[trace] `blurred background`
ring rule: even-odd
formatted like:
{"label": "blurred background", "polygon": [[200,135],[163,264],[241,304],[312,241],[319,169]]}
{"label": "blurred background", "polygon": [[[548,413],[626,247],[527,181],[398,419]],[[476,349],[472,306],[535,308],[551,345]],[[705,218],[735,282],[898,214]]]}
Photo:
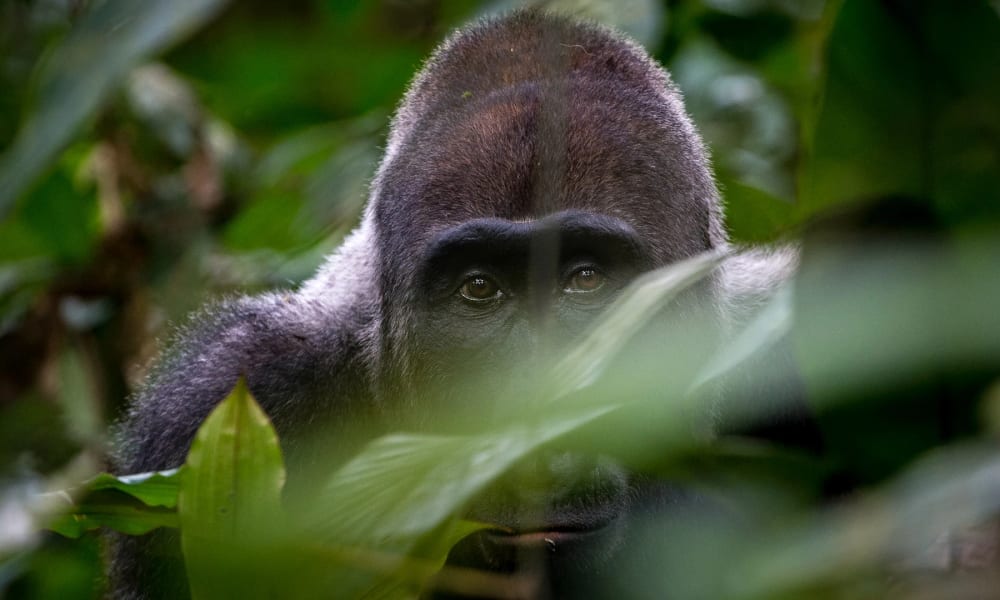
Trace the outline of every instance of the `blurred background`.
{"label": "blurred background", "polygon": [[[66,598],[94,595],[100,555],[96,541],[43,540],[18,516],[17,499],[99,470],[109,428],[178,324],[206,301],[224,294],[294,286],[308,276],[357,221],[396,104],[425,57],[445,35],[468,20],[529,4],[597,20],[630,33],[670,70],[711,150],[734,241],[752,243],[796,239],[826,218],[891,199],[889,224],[912,219],[948,236],[993,235],[1000,213],[1000,2],[873,0],[538,0],[533,2],[433,0],[291,0],[287,2],[203,0],[0,0],[0,596]],[[954,426],[964,432],[974,418],[962,412]],[[898,466],[891,461],[869,474],[874,480]],[[840,417],[851,428],[860,416]]]}

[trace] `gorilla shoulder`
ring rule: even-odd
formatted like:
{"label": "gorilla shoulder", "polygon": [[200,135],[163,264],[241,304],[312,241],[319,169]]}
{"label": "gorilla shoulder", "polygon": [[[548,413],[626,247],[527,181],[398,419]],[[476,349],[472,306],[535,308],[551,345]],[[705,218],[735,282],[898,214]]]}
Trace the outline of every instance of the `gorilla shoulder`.
{"label": "gorilla shoulder", "polygon": [[372,343],[376,321],[370,297],[373,277],[366,271],[370,266],[363,252],[364,231],[358,231],[329,259],[319,275],[296,293],[273,293],[224,299],[201,310],[176,334],[162,360],[154,368],[118,429],[114,460],[117,472],[134,473],[179,467],[200,424],[242,375],[282,436],[293,443],[305,425],[329,416],[357,417],[370,402],[367,382],[371,380]]}

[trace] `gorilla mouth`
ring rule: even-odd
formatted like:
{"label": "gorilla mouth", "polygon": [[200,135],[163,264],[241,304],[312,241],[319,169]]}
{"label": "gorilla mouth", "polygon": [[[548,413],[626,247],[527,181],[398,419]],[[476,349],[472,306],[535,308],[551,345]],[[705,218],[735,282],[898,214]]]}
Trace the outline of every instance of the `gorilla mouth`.
{"label": "gorilla mouth", "polygon": [[559,546],[597,537],[612,529],[621,516],[624,507],[623,496],[610,495],[598,497],[576,498],[574,502],[550,507],[548,511],[542,511],[529,515],[515,509],[504,518],[486,519],[496,525],[483,531],[490,544],[502,547],[517,548],[548,547],[552,549]]}
{"label": "gorilla mouth", "polygon": [[600,534],[612,524],[615,518],[583,524],[551,524],[525,529],[491,529],[486,532],[493,544],[507,545],[515,547],[553,547],[565,543],[569,543]]}
{"label": "gorilla mouth", "polygon": [[518,548],[554,546],[593,537],[612,528],[629,505],[628,478],[618,466],[605,459],[593,459],[562,453],[548,456],[539,461],[529,461],[521,465],[521,478],[516,471],[496,482],[469,507],[466,517],[492,526],[482,532],[484,540],[494,547]]}

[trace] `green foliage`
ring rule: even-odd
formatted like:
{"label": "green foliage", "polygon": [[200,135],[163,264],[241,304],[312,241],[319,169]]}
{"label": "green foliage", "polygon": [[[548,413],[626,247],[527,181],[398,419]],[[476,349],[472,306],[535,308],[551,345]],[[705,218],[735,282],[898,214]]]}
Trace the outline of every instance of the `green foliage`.
{"label": "green foliage", "polygon": [[[657,315],[650,309],[710,272],[718,258],[704,257],[650,275],[637,283],[578,348],[552,368],[533,411],[491,424],[482,433],[465,435],[393,434],[375,440],[333,474],[315,473],[323,485],[305,513],[286,514],[278,503],[284,473],[276,436],[242,383],[202,426],[181,475],[164,474],[135,478],[98,477],[90,488],[124,493],[152,505],[172,506],[180,481],[182,539],[195,595],[266,595],[270,581],[292,596],[310,597],[334,588],[343,596],[404,597],[425,585],[490,586],[499,583],[490,579],[467,581],[439,569],[452,542],[488,524],[462,523],[455,516],[466,502],[530,452],[567,443],[596,452],[611,451],[608,441],[635,435],[664,398],[682,398],[693,377],[679,372],[648,379],[648,367],[627,351],[623,365],[607,361]],[[879,573],[932,551],[939,532],[964,529],[991,517],[1000,507],[991,491],[1000,481],[1000,473],[990,441],[934,452],[857,498],[828,510],[813,506],[825,479],[840,466],[763,444],[734,441],[706,444],[690,437],[692,408],[705,399],[695,396],[670,403],[667,412],[674,426],[656,423],[655,438],[632,439],[639,448],[659,454],[649,470],[672,481],[692,483],[719,500],[737,503],[753,528],[734,531],[718,521],[701,522],[699,536],[725,548],[730,577],[712,582],[713,598],[781,598],[806,593],[835,598],[861,584],[877,590]],[[836,282],[841,289],[832,294],[826,278],[812,279],[804,294],[822,296],[808,307],[825,314],[841,313],[833,340],[828,326],[793,326],[785,295],[766,308],[693,378],[699,387],[765,348],[789,326],[798,341],[814,397],[825,402],[840,402],[853,390],[895,386],[889,377],[904,380],[927,370],[931,352],[937,364],[1000,355],[996,337],[975,332],[960,333],[944,358],[932,331],[901,346],[876,349],[879,338],[895,339],[901,331],[886,330],[880,298],[895,307],[897,293],[915,298],[928,280],[957,277],[947,287],[986,286],[974,293],[997,298],[996,281],[982,276],[993,261],[974,266],[969,258],[996,254],[1000,249],[992,240],[955,263],[914,259],[899,280]],[[134,534],[145,530],[162,511],[126,512],[98,505],[88,495],[69,520],[84,529],[99,524]],[[941,319],[955,332],[971,327],[997,330],[992,305],[961,300],[962,318]],[[869,449],[859,460],[893,453],[902,460],[926,453],[882,438],[880,451]],[[669,582],[678,589],[705,589],[707,556],[701,566]],[[900,247],[867,250],[869,261],[899,260]],[[289,568],[315,573],[293,588],[287,586]],[[609,377],[617,396],[587,393]],[[896,434],[923,426],[917,422],[894,424]],[[850,459],[832,436],[834,460]],[[750,405],[743,417],[752,420],[764,406]],[[952,315],[956,309],[946,304],[925,307]],[[859,297],[869,298],[865,309],[836,307],[860,304]],[[665,395],[649,401],[650,384]],[[632,404],[640,409],[626,419],[619,418]],[[861,441],[879,439],[875,433],[857,437]],[[57,521],[57,530],[79,535]],[[669,546],[652,551],[673,552]]]}
{"label": "green foliage", "polygon": [[995,9],[983,2],[966,2],[953,5],[920,1],[902,10],[887,3],[850,0],[844,3],[829,37],[822,108],[818,116],[810,158],[804,171],[800,211],[811,216],[822,209],[885,195],[896,194],[927,199],[932,209],[954,225],[996,223],[998,192],[996,175],[1000,170],[1000,124],[995,107],[1000,105],[1000,85],[996,66],[1000,60],[1000,24]]}
{"label": "green foliage", "polygon": [[67,537],[78,538],[85,532],[104,527],[132,535],[141,535],[161,526],[178,527],[178,520],[175,511],[178,496],[180,471],[176,469],[170,471],[135,475],[118,476],[102,473],[85,483],[82,490],[69,490],[60,494],[64,499],[76,495],[82,497],[72,507],[68,514],[60,514],[48,524],[49,528]]}
{"label": "green foliage", "polygon": [[127,2],[115,1],[97,4],[47,59],[38,77],[33,107],[13,144],[0,161],[0,217],[5,216],[14,200],[32,183],[80,125],[121,81],[130,69],[212,16],[223,3],[217,0],[185,0],[181,1],[152,1],[137,5]]}
{"label": "green foliage", "polygon": [[100,230],[97,198],[92,187],[74,177],[82,162],[79,151],[67,153],[49,176],[19,202],[12,217],[0,222],[0,233],[6,242],[0,247],[0,260],[9,264],[30,260],[45,260],[61,266],[85,264],[92,257]]}
{"label": "green foliage", "polygon": [[[707,332],[714,322],[659,330],[652,323],[676,292],[710,273],[720,257],[703,257],[646,278],[568,355],[550,366],[523,414],[450,435],[398,432],[375,439],[342,465],[308,474],[321,485],[305,511],[280,505],[284,468],[275,432],[242,386],[204,424],[182,470],[135,476],[96,475],[106,427],[141,380],[168,322],[176,322],[211,294],[288,285],[304,279],[357,219],[394,104],[427,53],[445,33],[472,16],[504,9],[514,2],[300,2],[288,7],[273,3],[194,0],[181,2],[0,3],[0,380],[0,594],[9,597],[96,597],[97,528],[137,535],[158,527],[179,527],[196,596],[264,595],[405,598],[430,585],[465,592],[517,587],[518,581],[441,568],[450,546],[469,533],[494,525],[462,521],[462,505],[523,458],[549,447],[610,454],[637,470],[692,486],[740,513],[745,527],[697,518],[641,550],[665,558],[663,573],[648,573],[649,589],[712,598],[953,597],[1000,586],[993,571],[931,578],[962,556],[952,550],[998,517],[995,439],[1000,429],[997,221],[1000,216],[1000,16],[995,2],[714,0],[531,2],[603,20],[632,32],[670,69],[713,153],[732,236],[738,241],[805,240],[800,275],[705,363],[693,332]],[[821,459],[764,443],[707,439],[702,416],[714,378],[758,356],[782,335],[790,336],[826,446]],[[675,351],[651,356],[641,353],[643,335],[668,336]],[[726,409],[749,423],[770,406],[735,404]],[[881,226],[908,226],[906,239],[884,239]],[[676,556],[685,558],[681,573],[667,567]],[[763,365],[757,378],[778,377]],[[72,539],[40,534],[45,527]]]}

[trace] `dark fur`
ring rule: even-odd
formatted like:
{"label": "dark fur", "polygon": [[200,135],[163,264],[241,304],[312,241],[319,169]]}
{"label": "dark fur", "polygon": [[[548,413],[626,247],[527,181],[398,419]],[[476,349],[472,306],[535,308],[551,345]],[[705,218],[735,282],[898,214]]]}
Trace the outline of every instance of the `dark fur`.
{"label": "dark fur", "polygon": [[[527,222],[568,209],[611,217],[635,232],[644,245],[643,268],[656,267],[712,249],[727,248],[718,194],[705,150],[668,75],[639,46],[606,30],[527,11],[466,29],[448,39],[418,74],[396,115],[384,157],[373,183],[363,222],[317,274],[297,291],[229,300],[206,310],[182,333],[165,360],[153,372],[121,426],[115,468],[123,474],[175,467],[182,463],[198,425],[245,372],[251,390],[273,420],[291,464],[306,465],[325,459],[318,448],[302,442],[313,429],[330,430],[359,418],[378,424],[393,408],[400,391],[420,375],[413,357],[421,286],[417,279],[427,249],[440,233],[476,218]],[[143,558],[156,543],[142,538],[119,541],[111,572],[116,598],[142,597],[150,581],[181,578],[167,564]],[[761,273],[773,268],[772,260],[727,269],[713,285],[755,295]]]}

